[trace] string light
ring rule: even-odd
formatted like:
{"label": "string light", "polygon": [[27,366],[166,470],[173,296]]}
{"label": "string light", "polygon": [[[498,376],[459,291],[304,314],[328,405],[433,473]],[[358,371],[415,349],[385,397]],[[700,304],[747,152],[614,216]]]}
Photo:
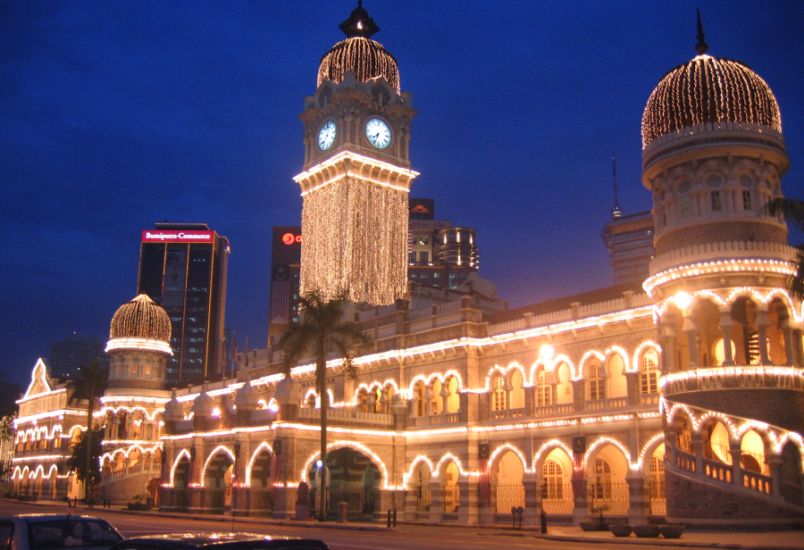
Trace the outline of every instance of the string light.
{"label": "string light", "polygon": [[113,316],[110,327],[110,340],[135,338],[145,340],[154,340],[169,343],[171,335],[171,323],[170,318],[166,311],[158,305],[146,294],[140,294],[129,302],[120,306]]}
{"label": "string light", "polygon": [[788,276],[793,276],[796,272],[795,265],[787,261],[762,259],[735,259],[731,260],[722,260],[699,262],[671,268],[660,272],[646,279],[642,286],[649,296],[653,297],[653,291],[656,287],[682,278],[702,275],[741,272],[757,272],[770,273]]}
{"label": "string light", "polygon": [[384,78],[396,92],[400,94],[400,80],[397,62],[391,54],[377,41],[361,36],[353,36],[337,43],[323,57],[319,67],[316,86],[320,87],[326,79],[337,84],[343,81],[347,72],[352,72],[358,81],[365,82],[380,77]]}
{"label": "string light", "polygon": [[[300,291],[304,293],[317,290],[326,301],[343,295],[350,302],[387,305],[404,296],[407,289],[408,192],[390,186],[379,185],[361,176],[346,175],[334,182],[303,194],[301,272]],[[305,190],[306,179],[297,180]]]}
{"label": "string light", "polygon": [[689,62],[674,69],[664,76],[651,94],[645,107],[642,120],[643,150],[656,139],[689,127],[696,127],[708,124],[740,123],[768,127],[780,133],[782,129],[781,116],[778,104],[774,95],[767,83],[750,68],[736,61],[715,58],[708,55],[698,55]]}

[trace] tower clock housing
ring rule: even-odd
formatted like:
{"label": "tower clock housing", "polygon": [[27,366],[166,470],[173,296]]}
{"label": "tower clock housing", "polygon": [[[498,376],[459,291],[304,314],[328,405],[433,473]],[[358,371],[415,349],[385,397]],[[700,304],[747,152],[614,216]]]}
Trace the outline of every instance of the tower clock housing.
{"label": "tower clock housing", "polygon": [[409,155],[410,128],[414,113],[410,94],[400,92],[398,67],[395,59],[382,45],[370,38],[379,29],[361,5],[340,26],[348,38],[334,45],[321,59],[315,95],[307,98],[301,118],[304,128],[305,159],[304,171],[293,179],[300,185],[303,198],[301,272],[301,292],[318,291],[326,300],[340,295],[351,302],[385,306],[403,297],[407,287],[408,196],[411,183],[418,173],[410,168]]}

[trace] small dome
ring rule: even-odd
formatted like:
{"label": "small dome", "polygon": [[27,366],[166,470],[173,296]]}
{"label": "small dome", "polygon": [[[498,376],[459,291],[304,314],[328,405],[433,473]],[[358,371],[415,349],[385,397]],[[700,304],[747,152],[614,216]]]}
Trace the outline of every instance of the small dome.
{"label": "small dome", "polygon": [[378,42],[366,37],[351,37],[335,44],[329,52],[322,57],[318,71],[317,88],[327,79],[337,84],[343,81],[346,73],[350,71],[354,73],[356,79],[362,83],[378,77],[383,77],[396,92],[400,93],[400,83],[398,66],[394,57]]}
{"label": "small dome", "polygon": [[346,72],[352,72],[358,81],[365,82],[382,76],[398,94],[400,90],[400,82],[398,66],[394,57],[378,42],[370,38],[380,29],[359,2],[357,8],[353,10],[349,18],[340,24],[339,28],[346,34],[347,39],[337,43],[322,57],[318,71],[317,88],[327,79],[335,83],[343,82]]}
{"label": "small dome", "polygon": [[165,409],[164,414],[166,421],[177,421],[183,419],[183,412],[181,403],[177,399],[175,390],[174,392],[173,390],[171,399],[165,404]]}
{"label": "small dome", "polygon": [[171,335],[171,319],[165,310],[154,302],[150,297],[144,294],[140,294],[132,300],[118,308],[112,319],[110,329],[110,339],[123,338],[139,338],[164,342],[169,344]]}
{"label": "small dome", "polygon": [[673,69],[664,76],[649,97],[642,118],[643,149],[659,137],[679,131],[684,128],[707,124],[737,123],[769,127],[781,133],[782,128],[780,109],[772,91],[765,81],[750,68],[737,61],[716,58],[701,52],[689,62]]}
{"label": "small dome", "polygon": [[196,418],[204,418],[212,416],[212,410],[215,404],[213,397],[208,394],[206,390],[206,384],[204,384],[203,389],[199,395],[194,399],[192,407],[193,416]]}
{"label": "small dome", "polygon": [[249,381],[246,381],[243,386],[237,392],[235,400],[235,405],[239,411],[256,410],[259,405],[256,391]]}

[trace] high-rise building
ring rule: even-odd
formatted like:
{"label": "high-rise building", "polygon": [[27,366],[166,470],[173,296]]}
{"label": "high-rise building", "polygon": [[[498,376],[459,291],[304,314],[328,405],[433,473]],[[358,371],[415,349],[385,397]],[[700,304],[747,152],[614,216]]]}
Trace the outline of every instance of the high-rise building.
{"label": "high-rise building", "polygon": [[69,337],[52,343],[48,359],[52,376],[60,379],[75,378],[80,368],[87,365],[96,360],[106,366],[108,362],[103,349],[103,345],[100,340],[90,337],[83,337],[74,332]]}
{"label": "high-rise building", "polygon": [[625,215],[620,211],[619,215],[613,216],[610,222],[606,224],[602,233],[602,237],[608,251],[613,272],[615,285],[627,283],[641,283],[649,276],[649,265],[654,253],[653,240],[654,229],[653,218],[650,211],[641,212]]}
{"label": "high-rise building", "polygon": [[[421,285],[454,289],[460,287],[472,272],[479,270],[479,258],[475,228],[463,226],[453,226],[449,220],[435,220],[435,200],[428,198],[411,198],[409,202],[408,245],[408,280]],[[300,226],[279,226],[273,228],[272,242],[268,345],[274,344],[291,323],[298,321],[299,309],[301,250],[302,237]]]}
{"label": "high-rise building", "polygon": [[172,325],[171,346],[174,354],[168,363],[166,381],[172,385],[192,383],[221,377],[224,366],[224,330],[228,258],[230,253],[229,240],[202,223],[156,223],[153,230],[142,231],[137,293],[147,294],[168,312]]}

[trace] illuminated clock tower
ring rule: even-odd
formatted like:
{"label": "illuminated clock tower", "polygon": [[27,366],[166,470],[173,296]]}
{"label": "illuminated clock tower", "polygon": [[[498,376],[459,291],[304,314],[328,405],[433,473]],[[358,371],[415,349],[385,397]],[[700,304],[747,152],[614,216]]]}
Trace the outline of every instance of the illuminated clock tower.
{"label": "illuminated clock tower", "polygon": [[382,45],[370,38],[380,29],[360,4],[340,26],[347,38],[337,43],[323,56],[319,66],[316,93],[305,100],[305,107],[301,117],[304,127],[305,160],[304,171],[293,178],[300,186],[303,199],[301,269],[301,293],[318,290],[326,300],[341,295],[351,302],[378,305],[390,304],[405,295],[407,284],[408,195],[411,183],[418,173],[410,168],[409,155],[410,126],[414,114],[409,93],[401,93],[397,61]]}

